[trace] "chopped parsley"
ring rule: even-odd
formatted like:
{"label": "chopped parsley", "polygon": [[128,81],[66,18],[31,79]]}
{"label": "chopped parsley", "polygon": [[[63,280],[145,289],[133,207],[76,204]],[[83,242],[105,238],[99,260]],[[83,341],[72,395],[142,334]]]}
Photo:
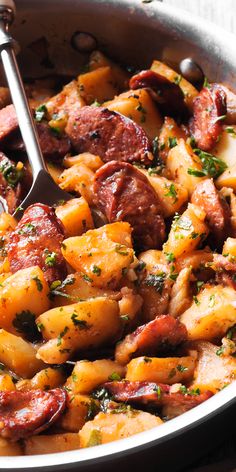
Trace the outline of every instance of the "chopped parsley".
{"label": "chopped parsley", "polygon": [[43,289],[43,285],[41,281],[38,276],[35,276],[31,279],[33,280],[37,283],[36,284],[38,291],[40,291],[40,293]]}
{"label": "chopped parsley", "polygon": [[144,362],[147,363],[151,363],[152,361],[152,359],[148,357],[145,356],[143,359]]}
{"label": "chopped parsley", "polygon": [[65,336],[69,329],[66,325],[62,332],[58,335],[57,340],[57,346],[60,346],[62,342],[62,338]]}
{"label": "chopped parsley", "polygon": [[198,300],[197,296],[193,296],[193,301],[194,301],[196,305],[200,305],[200,301]]}
{"label": "chopped parsley", "polygon": [[45,120],[48,111],[46,106],[47,105],[43,104],[41,105],[36,109],[35,114],[35,119],[37,122],[41,122],[44,118]]}
{"label": "chopped parsley", "polygon": [[205,76],[204,78],[203,87],[208,88],[210,88],[210,84],[208,78]]}
{"label": "chopped parsley", "polygon": [[196,170],[198,169],[188,168],[187,173],[190,175],[192,175],[196,177],[202,177],[206,175],[204,171]]}
{"label": "chopped parsley", "polygon": [[98,276],[102,275],[101,274],[101,268],[95,265],[93,265],[92,272]]}
{"label": "chopped parsley", "polygon": [[214,307],[215,303],[215,294],[213,294],[209,297],[209,301],[208,306],[210,308]]}
{"label": "chopped parsley", "polygon": [[175,137],[168,137],[168,145],[170,149],[171,149],[177,145],[177,138]]}
{"label": "chopped parsley", "polygon": [[175,257],[173,253],[169,252],[171,253],[166,253],[166,252],[164,253],[168,262],[173,262],[175,261]]}
{"label": "chopped parsley", "polygon": [[234,137],[235,139],[236,135],[236,132],[234,128],[230,126],[227,126],[225,129],[227,133]]}
{"label": "chopped parsley", "polygon": [[221,356],[224,352],[224,346],[222,346],[216,351],[216,355],[218,356]]}
{"label": "chopped parsley", "polygon": [[227,164],[223,161],[217,157],[207,152],[203,151],[200,149],[196,148],[195,150],[194,148],[194,152],[200,159],[202,164],[203,170],[201,171],[205,174],[203,175],[209,176],[213,178],[217,178],[218,177],[226,170],[227,166]]}
{"label": "chopped parsley", "polygon": [[160,386],[158,385],[156,385],[153,389],[154,392],[158,394],[157,395],[158,399],[161,399],[161,395],[162,391]]}
{"label": "chopped parsley", "polygon": [[126,256],[127,255],[128,255],[127,247],[126,246],[121,244],[117,244],[115,247],[115,250],[118,254]]}
{"label": "chopped parsley", "polygon": [[23,175],[23,163],[19,168],[12,163],[7,157],[5,157],[1,160],[0,165],[0,171],[10,186],[14,188],[21,179]]}
{"label": "chopped parsley", "polygon": [[158,273],[160,274],[149,274],[144,281],[144,283],[148,286],[154,287],[157,292],[161,294],[163,290],[166,276],[167,275],[163,272]]}
{"label": "chopped parsley", "polygon": [[188,367],[184,366],[180,364],[178,364],[176,368],[179,372],[184,372],[188,370]]}
{"label": "chopped parsley", "polygon": [[66,298],[74,299],[78,300],[78,297],[74,297],[62,291],[67,285],[71,285],[74,284],[75,280],[75,278],[73,275],[69,275],[64,281],[57,280],[52,283],[50,287],[50,292],[49,296],[51,299],[55,297],[56,296],[62,296]]}
{"label": "chopped parsley", "polygon": [[166,196],[171,197],[173,199],[173,203],[176,203],[178,199],[176,189],[174,184],[172,182],[169,186],[167,185],[164,186],[169,190],[163,195]]}
{"label": "chopped parsley", "polygon": [[79,327],[80,330],[85,330],[89,329],[88,323],[84,320],[82,320],[78,319],[78,315],[75,311],[71,316],[71,319],[74,325]]}
{"label": "chopped parsley", "polygon": [[54,267],[56,263],[57,255],[55,252],[51,252],[47,249],[45,249],[44,253],[46,257],[45,258],[45,264],[49,267]]}
{"label": "chopped parsley", "polygon": [[33,233],[37,232],[36,231],[36,229],[35,225],[34,225],[30,223],[26,223],[26,225],[25,223],[19,231],[18,229],[18,234],[27,235]]}
{"label": "chopped parsley", "polygon": [[120,381],[121,379],[121,377],[118,373],[114,372],[107,378],[111,381]]}
{"label": "chopped parsley", "polygon": [[174,77],[174,83],[177,85],[179,85],[182,79],[182,77],[179,73],[178,75]]}
{"label": "chopped parsley", "polygon": [[82,277],[86,282],[88,282],[92,283],[93,281],[94,280],[90,278],[87,274],[83,274]]}

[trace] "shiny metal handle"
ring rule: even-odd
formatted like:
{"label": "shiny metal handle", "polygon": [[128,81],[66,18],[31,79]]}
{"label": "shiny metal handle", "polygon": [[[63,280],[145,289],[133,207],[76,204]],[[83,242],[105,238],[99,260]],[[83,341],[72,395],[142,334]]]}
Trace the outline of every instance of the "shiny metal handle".
{"label": "shiny metal handle", "polygon": [[43,158],[38,139],[35,126],[28,103],[21,78],[15,56],[14,49],[14,41],[8,33],[8,24],[14,19],[14,10],[11,6],[15,4],[10,0],[4,0],[4,3],[0,0],[0,53],[4,68],[13,103],[15,107],[20,129],[27,153],[32,169],[34,181],[41,169],[46,169]]}

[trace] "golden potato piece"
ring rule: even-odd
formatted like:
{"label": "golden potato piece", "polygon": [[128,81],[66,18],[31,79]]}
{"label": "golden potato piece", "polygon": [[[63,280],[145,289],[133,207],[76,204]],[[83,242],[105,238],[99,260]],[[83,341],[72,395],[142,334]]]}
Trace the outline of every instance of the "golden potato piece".
{"label": "golden potato piece", "polygon": [[223,125],[223,130],[221,133],[220,138],[216,145],[213,149],[211,153],[215,156],[221,159],[226,164],[228,168],[230,168],[234,166],[236,161],[236,125],[228,126]]}
{"label": "golden potato piece", "polygon": [[196,359],[192,356],[163,358],[149,357],[142,356],[131,360],[127,366],[127,370],[126,379],[130,381],[144,381],[162,383],[170,384],[171,385],[175,383],[184,383],[190,381],[193,376]]}
{"label": "golden potato piece", "polygon": [[187,190],[190,197],[193,192],[196,186],[201,180],[207,178],[202,175],[202,166],[200,158],[194,153],[190,145],[187,144],[183,139],[179,139],[176,146],[175,146],[169,151],[166,162],[166,167],[170,174],[171,179],[180,184]]}
{"label": "golden potato piece", "polygon": [[89,69],[92,70],[92,71],[105,66],[109,66],[111,69],[114,80],[121,91],[126,88],[128,87],[129,74],[127,72],[114,62],[108,58],[102,53],[98,50],[96,50],[92,52],[92,53],[89,60]]}
{"label": "golden potato piece", "polygon": [[5,279],[0,286],[0,326],[8,331],[20,335],[18,334],[24,335],[25,324],[26,320],[30,323],[34,318],[49,308],[50,302],[48,297],[49,289],[47,282],[45,281],[43,271],[37,266],[35,266],[20,270]]}
{"label": "golden potato piece", "polygon": [[56,213],[57,217],[61,220],[64,226],[66,236],[69,237],[78,236],[90,229],[94,228],[91,212],[88,204],[86,200],[82,197],[78,198],[75,198],[68,201],[61,205],[56,208]]}
{"label": "golden potato piece", "polygon": [[29,378],[33,376],[36,372],[42,369],[43,365],[41,361],[36,358],[36,348],[31,344],[27,342],[20,337],[10,333],[0,328],[0,362],[4,364],[5,366],[18,375],[24,378]]}
{"label": "golden potato piece", "polygon": [[81,163],[79,164],[75,164],[71,167],[63,171],[58,180],[60,187],[64,190],[68,192],[76,192],[82,196],[90,204],[92,204],[94,199],[93,185],[94,181],[94,173],[86,164]]}
{"label": "golden potato piece", "polygon": [[227,169],[219,176],[215,182],[215,184],[218,189],[222,189],[224,187],[228,187],[232,189],[236,192],[236,165],[233,165],[233,166],[228,169]]}
{"label": "golden potato piece", "polygon": [[37,435],[27,439],[24,442],[24,450],[26,455],[46,454],[69,451],[76,449],[80,447],[78,434],[74,433],[57,433],[59,434],[41,435]]}
{"label": "golden potato piece", "polygon": [[158,146],[159,154],[161,158],[165,163],[169,152],[172,147],[177,144],[177,140],[181,138],[185,140],[186,138],[185,131],[184,133],[183,129],[178,126],[174,119],[169,117],[165,117],[163,125],[161,129],[158,141]]}
{"label": "golden potato piece", "polygon": [[28,390],[36,389],[47,390],[55,388],[63,385],[66,379],[65,372],[60,368],[56,368],[48,367],[48,368],[41,370],[31,379],[27,379],[18,381],[16,385],[16,388],[23,391]]}
{"label": "golden potato piece", "polygon": [[219,337],[223,337],[229,328],[236,323],[236,291],[230,287],[225,287],[221,285],[210,287],[208,287],[202,290],[197,297],[188,310],[187,310],[181,315],[180,320],[186,326],[188,333],[189,340],[206,340],[210,341]]}
{"label": "golden potato piece", "polygon": [[63,430],[71,432],[78,432],[82,428],[86,421],[95,415],[99,410],[99,402],[87,395],[77,394],[71,393],[67,387],[66,387],[68,394],[67,406],[66,410],[59,421],[59,425]]}
{"label": "golden potato piece", "polygon": [[67,168],[71,167],[76,164],[84,164],[92,170],[95,171],[99,169],[103,164],[103,162],[100,158],[100,157],[87,152],[72,156],[69,155],[64,157],[63,161],[63,165]]}
{"label": "golden potato piece", "polygon": [[194,348],[196,348],[199,353],[197,365],[194,374],[194,379],[190,388],[198,388],[202,391],[209,390],[215,393],[220,390],[233,381],[236,377],[236,359],[232,356],[223,356],[216,354],[220,354],[219,347],[209,342],[202,341],[194,343]]}
{"label": "golden potato piece", "polygon": [[192,204],[188,204],[187,210],[180,216],[174,218],[167,242],[163,246],[163,251],[168,254],[172,253],[175,258],[177,258],[191,252],[205,239],[209,232],[208,228],[204,221],[205,219],[205,212],[197,206]]}
{"label": "golden potato piece", "polygon": [[1,438],[0,439],[0,456],[16,456],[21,455],[23,454],[23,450],[22,446],[18,443],[9,441],[5,439]]}
{"label": "golden potato piece", "polygon": [[100,359],[92,362],[86,361],[78,361],[75,366],[72,373],[71,377],[68,378],[66,385],[74,393],[89,393],[103,383],[109,380],[119,380],[125,376],[126,369],[122,366],[116,362],[108,359]]}
{"label": "golden potato piece", "polygon": [[187,203],[188,199],[188,190],[181,185],[162,176],[157,175],[151,173],[151,167],[149,170],[139,169],[147,178],[151,184],[158,196],[162,208],[164,219],[174,215],[175,213],[179,212],[183,205]]}
{"label": "golden potato piece", "polygon": [[104,66],[89,72],[79,75],[78,78],[79,91],[81,96],[85,101],[87,105],[91,105],[95,100],[99,103],[103,103],[105,101],[111,99],[118,93],[118,89],[115,82],[112,72],[112,69],[108,66]]}
{"label": "golden potato piece", "polygon": [[131,247],[131,228],[129,224],[125,222],[118,222],[102,226],[97,229],[91,230],[82,236],[70,238],[63,241],[62,252],[65,259],[75,270],[84,274],[84,278],[99,288],[108,288],[112,289],[117,287],[122,276],[122,271],[128,268],[133,260],[134,251]]}
{"label": "golden potato piece", "polygon": [[99,412],[93,420],[86,423],[79,433],[80,445],[82,448],[89,447],[110,442],[116,440],[125,438],[160,425],[163,423],[161,419],[149,413],[137,410],[133,410],[128,407],[126,412],[115,413],[116,409],[110,413]]}
{"label": "golden potato piece", "polygon": [[9,391],[16,390],[16,388],[15,383],[14,383],[10,374],[4,373],[2,374],[0,374],[0,391]]}
{"label": "golden potato piece", "polygon": [[143,89],[136,89],[138,90],[125,92],[118,96],[117,96],[111,101],[104,104],[108,109],[119,113],[131,119],[141,126],[147,134],[150,139],[152,140],[159,135],[160,129],[162,125],[162,118],[150,95],[147,90]]}
{"label": "golden potato piece", "polygon": [[[40,327],[45,340],[52,340],[57,339],[56,346],[58,351],[61,351],[64,359],[69,358],[71,354],[76,350],[90,349],[112,341],[117,337],[121,329],[121,320],[119,314],[119,307],[117,301],[102,297],[98,297],[62,307],[54,308],[43,314],[36,320]],[[38,351],[37,356],[48,363],[53,363],[51,359],[47,359],[42,354],[45,350],[46,345],[42,345]]]}

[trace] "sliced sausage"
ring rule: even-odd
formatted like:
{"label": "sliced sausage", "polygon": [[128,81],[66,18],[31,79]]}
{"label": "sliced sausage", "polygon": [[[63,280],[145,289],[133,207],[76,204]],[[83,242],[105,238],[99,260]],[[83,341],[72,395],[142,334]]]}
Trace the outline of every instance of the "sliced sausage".
{"label": "sliced sausage", "polygon": [[46,429],[54,423],[64,411],[66,404],[66,390],[58,388],[48,391],[37,390],[25,391],[0,391],[0,435],[1,437],[10,439],[15,441],[19,439],[25,438],[38,433]]}
{"label": "sliced sausage", "polygon": [[[176,392],[172,394],[170,385],[162,384],[158,384],[150,382],[134,381],[128,381],[118,381],[108,382],[102,385],[109,393],[115,401],[146,405],[152,407],[167,407],[171,406],[172,410],[172,417],[177,416],[185,411],[187,411],[211,397],[213,393],[209,391],[193,395],[190,389],[189,393]],[[187,388],[185,392],[188,392]]]}
{"label": "sliced sausage", "polygon": [[66,275],[66,265],[61,252],[61,244],[64,238],[64,229],[60,220],[56,217],[54,208],[38,203],[28,207],[13,233],[11,235],[11,240],[8,246],[8,257],[10,264],[10,269],[13,273],[21,269],[38,265],[44,271],[45,279],[50,283],[55,280],[62,280]]}
{"label": "sliced sausage", "polygon": [[15,164],[2,153],[0,151],[0,195],[5,202],[9,213],[13,214],[17,207],[18,207],[22,197],[23,196],[22,191],[22,186],[20,181],[22,180],[23,174],[17,170]]}
{"label": "sliced sausage", "polygon": [[231,223],[231,213],[230,208],[226,201],[220,194],[217,190],[212,179],[207,179],[200,182],[196,187],[192,195],[191,200],[192,203],[200,207],[206,214],[206,220],[212,232],[214,238],[214,242],[219,246],[223,243],[226,238],[230,233]]}
{"label": "sliced sausage", "polygon": [[11,104],[0,110],[0,144],[2,144],[6,138],[10,136],[12,133],[18,129],[18,120],[15,111],[14,105]]}
{"label": "sliced sausage", "polygon": [[65,134],[56,134],[45,121],[41,123],[36,123],[36,127],[38,134],[40,146],[44,157],[48,159],[61,159],[70,151],[71,147],[70,142],[68,138]]}
{"label": "sliced sausage", "polygon": [[139,249],[159,248],[163,242],[165,237],[165,226],[162,214],[162,209],[157,195],[146,177],[132,165],[124,162],[111,161],[100,168],[95,175],[94,191],[98,208],[105,214],[109,222],[120,221],[126,221],[130,223],[133,229],[133,236],[135,245]]}
{"label": "sliced sausage", "polygon": [[190,121],[190,130],[195,139],[197,146],[204,151],[210,151],[216,144],[222,130],[222,119],[226,114],[227,110],[226,103],[226,93],[220,85],[216,84],[212,84],[209,88],[203,88],[194,101],[193,108],[193,117]]}
{"label": "sliced sausage", "polygon": [[175,116],[181,116],[182,118],[188,115],[188,110],[184,100],[184,95],[179,85],[172,82],[165,77],[151,70],[144,70],[133,76],[130,80],[129,85],[132,90],[143,88],[147,88],[154,92],[152,95],[164,115]]}
{"label": "sliced sausage", "polygon": [[132,357],[137,357],[143,355],[151,356],[161,351],[165,351],[178,345],[187,339],[187,331],[185,326],[175,318],[169,315],[163,315],[156,318],[148,323],[138,327],[133,333],[127,335],[116,347],[115,356],[117,362],[125,365],[130,361]]}
{"label": "sliced sausage", "polygon": [[131,162],[142,162],[148,165],[152,159],[151,148],[151,144],[143,128],[130,119],[120,114],[102,107],[86,106],[78,110],[75,110],[70,113],[66,129],[67,133],[76,152],[80,153],[87,152],[97,155],[105,162],[113,160]]}

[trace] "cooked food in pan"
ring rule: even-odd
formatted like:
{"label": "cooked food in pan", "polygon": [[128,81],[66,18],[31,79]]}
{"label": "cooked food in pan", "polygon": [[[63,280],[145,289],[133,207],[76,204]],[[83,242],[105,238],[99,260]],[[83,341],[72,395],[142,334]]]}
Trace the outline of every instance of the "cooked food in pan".
{"label": "cooked food in pan", "polygon": [[31,184],[31,175],[15,111],[6,88],[0,88],[0,194],[9,210],[0,214],[0,455],[40,454],[94,446],[122,438],[158,426],[207,400],[234,380],[236,373],[236,172],[236,95],[224,85],[205,81],[194,86],[164,63],[154,60],[150,68],[132,75],[98,51],[91,54],[87,70],[57,91],[55,78],[43,79],[25,85],[37,128],[41,147],[49,172],[60,187],[71,194],[71,201],[59,202],[54,209],[38,202],[28,207],[20,220],[17,216],[20,205]]}

